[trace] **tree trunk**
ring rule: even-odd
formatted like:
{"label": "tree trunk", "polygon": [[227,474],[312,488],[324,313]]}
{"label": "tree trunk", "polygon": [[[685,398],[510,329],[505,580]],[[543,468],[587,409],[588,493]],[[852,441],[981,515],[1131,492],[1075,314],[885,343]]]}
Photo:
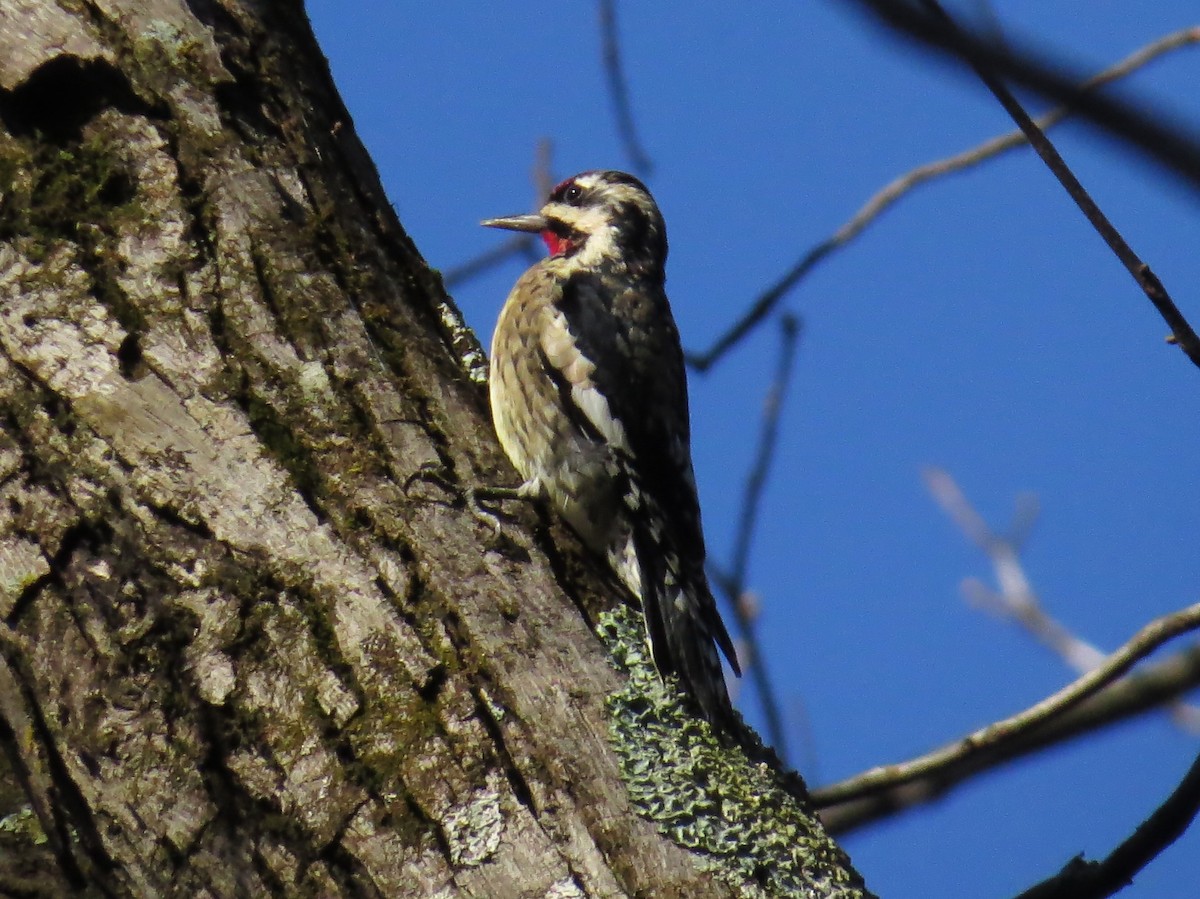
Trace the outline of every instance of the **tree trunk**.
{"label": "tree trunk", "polygon": [[395,219],[335,90],[298,4],[159,0],[0,0],[0,736],[8,763],[0,782],[0,893],[25,895],[182,896],[864,896],[861,881],[805,808],[797,779],[716,743],[652,674],[634,616],[572,538],[528,509],[497,533],[462,501],[463,484],[515,482],[497,450],[485,410],[481,349]]}

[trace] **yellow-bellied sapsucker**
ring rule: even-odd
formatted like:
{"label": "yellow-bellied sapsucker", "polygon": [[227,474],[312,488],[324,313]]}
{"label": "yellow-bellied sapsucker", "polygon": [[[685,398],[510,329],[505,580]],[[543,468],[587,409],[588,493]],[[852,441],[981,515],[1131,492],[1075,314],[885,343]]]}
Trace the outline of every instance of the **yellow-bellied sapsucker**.
{"label": "yellow-bellied sapsucker", "polygon": [[664,288],[667,242],[663,217],[645,186],[635,177],[614,170],[582,173],[557,185],[539,213],[486,220],[486,226],[541,234],[551,254],[520,277],[500,313],[492,344],[490,395],[493,418],[502,447],[524,480],[522,495],[547,497],[591,549],[603,555],[623,583],[640,599],[653,660],[662,675],[674,674],[708,721],[726,728],[732,714],[717,646],[740,675],[732,643],[718,612],[704,572],[705,549],[691,458],[686,376],[679,337]]}

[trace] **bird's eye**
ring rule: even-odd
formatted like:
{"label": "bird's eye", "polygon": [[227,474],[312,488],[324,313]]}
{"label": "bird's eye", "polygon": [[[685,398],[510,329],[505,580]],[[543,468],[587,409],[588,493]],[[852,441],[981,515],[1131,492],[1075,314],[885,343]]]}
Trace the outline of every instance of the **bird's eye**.
{"label": "bird's eye", "polygon": [[578,202],[582,194],[582,190],[577,184],[573,184],[565,191],[563,196],[566,203],[574,204]]}

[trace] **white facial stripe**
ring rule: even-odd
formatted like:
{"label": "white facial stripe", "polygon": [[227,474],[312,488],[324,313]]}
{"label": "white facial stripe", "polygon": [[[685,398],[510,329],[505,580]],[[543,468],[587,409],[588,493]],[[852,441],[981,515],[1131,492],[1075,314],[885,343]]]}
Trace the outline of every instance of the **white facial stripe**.
{"label": "white facial stripe", "polygon": [[543,208],[543,214],[548,218],[563,222],[567,226],[585,237],[576,257],[581,264],[589,265],[616,254],[614,239],[614,230],[606,208],[602,206],[575,207],[559,203],[552,203]]}
{"label": "white facial stripe", "polygon": [[574,183],[585,190],[593,188],[600,183],[600,179],[598,175],[594,173],[584,173],[574,179]]}
{"label": "white facial stripe", "polygon": [[596,206],[576,207],[561,203],[549,203],[542,211],[546,217],[562,222],[574,230],[589,234],[599,230],[606,226],[609,221],[608,209],[603,206]]}
{"label": "white facial stripe", "polygon": [[559,201],[548,202],[541,211],[546,218],[557,221],[584,238],[573,255],[575,263],[586,266],[605,261],[619,260],[622,254],[616,244],[616,231],[613,218],[618,207],[633,205],[642,209],[651,220],[661,220],[653,201],[645,192],[630,184],[606,181],[598,174],[589,173],[575,177],[574,183],[584,191],[586,205],[578,206]]}
{"label": "white facial stripe", "polygon": [[606,187],[603,192],[612,203],[629,202],[644,208],[651,204],[650,198],[643,192],[632,185],[626,184],[611,184]]}

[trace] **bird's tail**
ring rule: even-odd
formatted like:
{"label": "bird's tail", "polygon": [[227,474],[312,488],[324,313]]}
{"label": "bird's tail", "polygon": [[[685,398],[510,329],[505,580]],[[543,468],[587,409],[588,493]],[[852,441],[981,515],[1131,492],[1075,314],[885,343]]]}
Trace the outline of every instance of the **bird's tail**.
{"label": "bird's tail", "polygon": [[674,676],[705,719],[722,732],[737,733],[737,718],[733,711],[718,648],[723,652],[735,674],[741,674],[732,642],[719,613],[702,568],[690,571],[675,549],[663,537],[659,518],[642,514],[634,520],[622,544],[609,558],[620,578],[641,600],[649,645],[655,666],[663,677]]}

